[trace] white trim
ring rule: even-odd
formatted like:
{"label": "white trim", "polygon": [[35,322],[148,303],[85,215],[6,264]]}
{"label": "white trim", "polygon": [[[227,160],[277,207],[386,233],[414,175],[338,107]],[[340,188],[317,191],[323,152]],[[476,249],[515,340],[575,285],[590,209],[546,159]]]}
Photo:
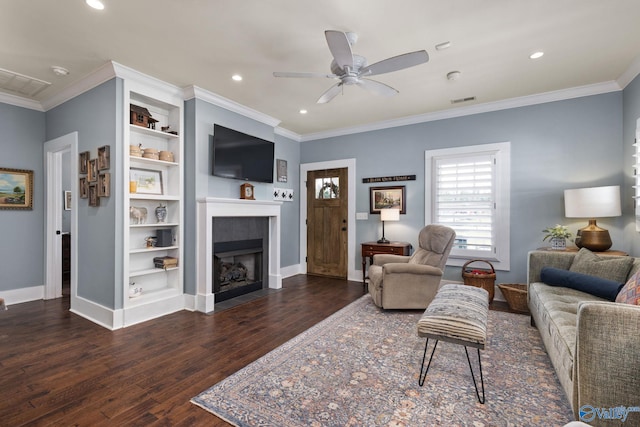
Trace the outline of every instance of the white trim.
{"label": "white trim", "polygon": [[305,274],[305,272],[300,264],[295,264],[289,266],[283,267],[282,266],[280,272],[283,279],[286,278],[294,276],[300,274]]}
{"label": "white trim", "polygon": [[[499,224],[499,231],[496,235],[496,245],[497,253],[486,259],[492,263],[497,270],[510,271],[510,157],[510,142],[497,143],[429,150],[425,150],[425,175],[424,179],[425,197],[425,224],[433,223],[432,212],[432,161],[432,157],[465,154],[480,154],[493,151],[498,163],[499,171],[496,175],[497,204],[496,211],[496,224]],[[446,265],[461,266],[469,259],[450,256]]]}
{"label": "white trim", "polygon": [[344,168],[348,168],[348,219],[347,223],[348,231],[348,242],[347,246],[348,254],[348,261],[347,270],[348,280],[361,281],[362,272],[355,267],[356,229],[355,217],[356,203],[356,160],[355,158],[330,161],[300,164],[300,194],[299,198],[300,214],[300,221],[299,225],[300,229],[300,269],[303,275],[307,270],[306,256],[307,240],[307,232],[306,228],[307,216],[307,194],[306,179],[308,171],[327,169]]}
{"label": "white trim", "polygon": [[616,80],[619,86],[623,89],[637,77],[640,73],[640,56],[638,56],[631,64],[627,70]]}
{"label": "white trim", "polygon": [[303,136],[287,129],[280,127],[275,127],[274,129],[274,133],[282,136],[292,140],[296,142],[301,142],[302,137]]}
{"label": "white trim", "polygon": [[202,100],[225,109],[229,111],[234,112],[249,118],[268,125],[272,127],[275,127],[282,121],[280,120],[240,104],[232,100],[223,97],[196,86],[192,85],[184,88],[184,100],[188,100],[194,98]]}
{"label": "white trim", "polygon": [[483,113],[515,108],[588,96],[620,91],[621,87],[614,81],[549,92],[492,102],[422,114],[368,124],[360,126],[348,127],[321,132],[302,135],[301,142],[309,141],[360,133],[428,122]]}
{"label": "white trim", "polygon": [[42,104],[44,111],[48,111],[88,91],[113,78],[116,77],[113,62],[108,62],[85,77],[81,79],[72,85],[67,87],[46,100],[42,101]]}
{"label": "white trim", "polygon": [[44,299],[44,285],[40,285],[38,286],[33,286],[31,287],[0,291],[0,297],[4,298],[5,302],[5,305],[9,306],[9,305],[27,302]]}
{"label": "white trim", "polygon": [[0,92],[0,103],[6,104],[38,111],[43,112],[45,111],[40,102],[26,98],[9,94],[7,93]]}
{"label": "white trim", "polygon": [[75,305],[71,307],[70,312],[71,312],[101,326],[111,330],[119,329],[123,327],[122,320],[123,317],[122,310],[114,310],[101,305],[81,297],[77,297],[75,301]]}

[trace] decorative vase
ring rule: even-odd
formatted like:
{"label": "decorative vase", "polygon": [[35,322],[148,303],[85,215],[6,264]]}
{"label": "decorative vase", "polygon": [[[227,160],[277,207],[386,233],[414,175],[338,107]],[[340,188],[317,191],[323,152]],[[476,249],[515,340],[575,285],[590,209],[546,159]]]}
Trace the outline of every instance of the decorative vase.
{"label": "decorative vase", "polygon": [[554,237],[550,239],[551,245],[551,249],[554,250],[565,250],[566,248],[566,239],[564,238],[558,237]]}
{"label": "decorative vase", "polygon": [[158,223],[163,223],[166,221],[167,213],[167,209],[165,204],[164,207],[161,203],[159,206],[155,208],[155,213],[157,220]]}

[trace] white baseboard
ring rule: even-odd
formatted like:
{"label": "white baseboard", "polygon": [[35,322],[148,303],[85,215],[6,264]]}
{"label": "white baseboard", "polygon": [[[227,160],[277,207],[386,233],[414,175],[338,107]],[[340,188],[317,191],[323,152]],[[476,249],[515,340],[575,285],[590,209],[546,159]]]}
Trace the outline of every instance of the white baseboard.
{"label": "white baseboard", "polygon": [[307,272],[302,271],[302,265],[300,264],[294,264],[296,265],[292,265],[280,268],[280,272],[282,279],[294,276],[298,274],[304,274]]}
{"label": "white baseboard", "polygon": [[38,300],[42,300],[44,297],[44,285],[36,286],[16,289],[4,291],[0,291],[0,297],[4,298],[6,307],[10,305]]}

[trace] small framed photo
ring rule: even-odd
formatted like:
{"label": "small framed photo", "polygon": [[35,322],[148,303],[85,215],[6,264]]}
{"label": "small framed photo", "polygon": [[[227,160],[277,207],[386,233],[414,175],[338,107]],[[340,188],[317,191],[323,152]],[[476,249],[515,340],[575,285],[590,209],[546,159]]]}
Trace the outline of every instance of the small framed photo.
{"label": "small framed photo", "polygon": [[33,171],[29,170],[14,169],[4,168],[0,168],[0,209],[7,209],[30,210],[33,208]]}
{"label": "small framed photo", "polygon": [[100,199],[98,195],[97,185],[95,184],[90,184],[88,194],[89,192],[89,203],[88,201],[89,206],[94,207],[99,207],[100,205]]}
{"label": "small framed photo", "polygon": [[87,169],[88,181],[91,183],[97,182],[98,169],[97,166],[97,159],[90,159],[88,163],[88,171]]}
{"label": "small framed photo", "polygon": [[286,183],[288,178],[287,173],[287,161],[282,159],[278,159],[276,160],[277,170],[277,181]]}
{"label": "small framed photo", "polygon": [[86,177],[83,177],[79,179],[79,198],[84,199],[88,198],[88,193],[89,185],[88,181]]}
{"label": "small framed photo", "polygon": [[86,151],[79,154],[79,173],[82,174],[87,174],[88,170],[88,164],[90,157],[90,151]]}
{"label": "small framed photo", "polygon": [[104,145],[106,146],[99,147],[98,150],[97,167],[99,171],[110,169],[110,145]]}
{"label": "small framed photo", "polygon": [[131,168],[129,180],[136,183],[136,193],[143,194],[151,194],[160,195],[164,194],[163,191],[162,174],[160,171],[154,170]]}
{"label": "small framed photo", "polygon": [[110,195],[110,173],[101,173],[98,177],[98,196],[101,197],[109,197]]}
{"label": "small framed photo", "polygon": [[405,186],[390,186],[386,187],[370,187],[370,214],[380,214],[380,209],[400,209],[400,214],[406,214]]}
{"label": "small framed photo", "polygon": [[65,192],[64,190],[64,210],[71,210],[71,191],[66,190]]}

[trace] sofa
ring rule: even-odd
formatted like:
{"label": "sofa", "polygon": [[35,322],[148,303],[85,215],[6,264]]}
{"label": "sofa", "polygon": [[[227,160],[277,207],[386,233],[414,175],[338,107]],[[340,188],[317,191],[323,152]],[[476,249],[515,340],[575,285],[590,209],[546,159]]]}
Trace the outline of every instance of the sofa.
{"label": "sofa", "polygon": [[[574,417],[593,425],[620,425],[620,420],[612,423],[600,409],[619,408],[634,408],[640,410],[640,328],[640,306],[611,301],[611,296],[598,296],[599,287],[583,289],[580,282],[560,283],[546,283],[557,280],[549,273],[572,274],[580,278],[584,272],[573,272],[578,264],[588,270],[593,266],[597,277],[621,283],[640,279],[640,258],[599,256],[583,248],[580,252],[535,250],[528,253],[528,305],[531,315],[531,324],[538,328],[544,345],[574,412]],[[640,413],[632,410],[627,416],[625,425],[640,425]],[[588,283],[592,275],[582,281]],[[615,415],[616,411],[608,411]]]}

